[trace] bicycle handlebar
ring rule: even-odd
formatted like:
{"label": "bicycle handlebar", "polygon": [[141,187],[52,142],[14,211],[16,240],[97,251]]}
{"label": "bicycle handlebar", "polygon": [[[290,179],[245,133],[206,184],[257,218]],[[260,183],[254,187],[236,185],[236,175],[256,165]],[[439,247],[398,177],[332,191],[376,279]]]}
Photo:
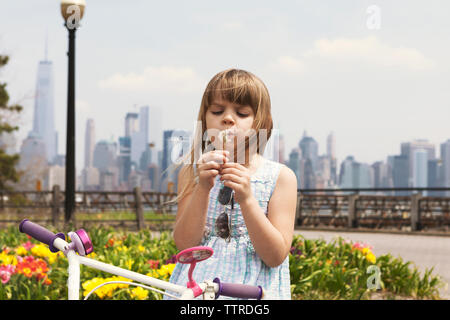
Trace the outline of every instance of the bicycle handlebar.
{"label": "bicycle handlebar", "polygon": [[261,286],[248,285],[242,284],[228,283],[220,282],[220,278],[214,278],[213,282],[218,284],[219,288],[216,294],[216,299],[221,295],[238,298],[249,299],[255,299],[260,300],[263,295],[263,290]]}
{"label": "bicycle handlebar", "polygon": [[56,238],[60,238],[65,240],[65,235],[62,233],[55,234],[43,227],[26,219],[24,219],[19,226],[19,231],[27,234],[39,241],[48,245],[51,252],[55,253],[60,250],[53,246],[53,243]]}

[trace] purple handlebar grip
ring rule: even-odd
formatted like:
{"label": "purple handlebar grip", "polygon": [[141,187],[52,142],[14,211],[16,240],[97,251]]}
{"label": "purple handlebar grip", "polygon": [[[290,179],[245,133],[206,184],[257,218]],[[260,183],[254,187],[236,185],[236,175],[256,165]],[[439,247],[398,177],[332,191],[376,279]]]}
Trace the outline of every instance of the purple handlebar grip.
{"label": "purple handlebar grip", "polygon": [[227,283],[220,282],[220,278],[214,278],[213,282],[218,284],[219,289],[216,295],[216,299],[221,295],[238,298],[247,299],[255,299],[260,300],[262,297],[263,291],[261,286],[257,286],[241,284]]}
{"label": "purple handlebar grip", "polygon": [[26,219],[24,219],[19,226],[19,231],[27,234],[31,236],[35,239],[39,241],[48,245],[51,252],[56,252],[60,250],[53,246],[53,243],[56,238],[60,238],[65,240],[65,234],[61,233],[56,234],[56,235],[47,229]]}

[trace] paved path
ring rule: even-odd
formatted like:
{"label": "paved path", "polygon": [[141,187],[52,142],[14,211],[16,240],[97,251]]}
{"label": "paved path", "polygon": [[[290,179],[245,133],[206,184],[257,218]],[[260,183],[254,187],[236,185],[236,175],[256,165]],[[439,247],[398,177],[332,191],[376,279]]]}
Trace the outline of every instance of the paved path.
{"label": "paved path", "polygon": [[[440,275],[447,284],[450,284],[450,237],[410,235],[371,233],[341,232],[325,231],[296,230],[294,234],[300,234],[308,239],[323,239],[327,242],[334,239],[339,236],[345,239],[366,243],[373,247],[372,250],[376,256],[389,253],[394,257],[401,257],[405,262],[410,261],[420,270],[422,275],[425,269],[434,267],[433,273]],[[440,291],[441,298],[450,299],[450,290],[448,286]]]}

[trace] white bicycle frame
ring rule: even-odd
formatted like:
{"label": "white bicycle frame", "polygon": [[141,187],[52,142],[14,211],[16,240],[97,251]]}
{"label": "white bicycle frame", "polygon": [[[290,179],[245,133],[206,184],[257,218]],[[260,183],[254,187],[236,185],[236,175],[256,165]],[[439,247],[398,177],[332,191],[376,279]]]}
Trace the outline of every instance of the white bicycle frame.
{"label": "white bicycle frame", "polygon": [[[195,299],[194,294],[192,289],[148,276],[89,258],[77,255],[75,251],[69,248],[69,243],[62,239],[58,238],[53,242],[54,247],[60,250],[66,255],[69,264],[68,269],[68,300],[80,300],[80,265],[82,264],[86,266],[129,279],[151,286],[181,294],[178,299],[185,300]],[[199,284],[199,286],[202,290],[203,298],[206,300],[215,299],[215,293],[218,292],[219,288],[217,284],[211,281],[207,281]],[[128,284],[146,287],[132,282],[122,282]],[[122,283],[121,281],[108,282],[111,283]],[[167,294],[158,290],[154,290],[165,294]],[[92,291],[94,291],[101,286],[99,286]]]}

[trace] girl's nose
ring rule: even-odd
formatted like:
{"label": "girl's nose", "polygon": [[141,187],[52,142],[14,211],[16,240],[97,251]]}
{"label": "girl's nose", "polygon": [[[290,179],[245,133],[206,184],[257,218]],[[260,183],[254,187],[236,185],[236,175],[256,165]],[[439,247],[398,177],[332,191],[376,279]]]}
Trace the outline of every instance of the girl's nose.
{"label": "girl's nose", "polygon": [[228,125],[232,125],[234,124],[234,120],[232,116],[230,114],[226,114],[223,119],[223,121],[222,119],[223,124]]}

